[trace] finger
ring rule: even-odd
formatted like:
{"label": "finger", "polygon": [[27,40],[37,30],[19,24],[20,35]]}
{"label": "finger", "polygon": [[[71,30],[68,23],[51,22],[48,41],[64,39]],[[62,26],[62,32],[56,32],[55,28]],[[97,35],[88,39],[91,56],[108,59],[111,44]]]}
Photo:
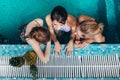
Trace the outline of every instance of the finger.
{"label": "finger", "polygon": [[53,50],[55,54],[56,49],[54,48]]}
{"label": "finger", "polygon": [[62,51],[62,47],[59,51],[60,53]]}
{"label": "finger", "polygon": [[65,47],[64,50],[67,50],[67,47]]}
{"label": "finger", "polygon": [[59,53],[60,56],[61,52],[61,50]]}
{"label": "finger", "polygon": [[69,51],[68,54],[69,57],[72,53],[72,51]]}
{"label": "finger", "polygon": [[79,48],[80,46],[81,45],[76,45],[76,48]]}
{"label": "finger", "polygon": [[70,51],[67,51],[67,56],[70,56],[72,52],[72,50],[68,50]]}
{"label": "finger", "polygon": [[57,58],[59,56],[58,52],[56,52],[55,55]]}
{"label": "finger", "polygon": [[68,50],[66,50],[66,55],[68,55]]}
{"label": "finger", "polygon": [[67,56],[69,56],[69,51],[67,51]]}
{"label": "finger", "polygon": [[81,42],[79,41],[75,41],[76,44],[79,44]]}
{"label": "finger", "polygon": [[59,53],[56,51],[54,51],[55,55]]}
{"label": "finger", "polygon": [[80,45],[79,44],[78,49],[81,49],[82,47],[82,45]]}
{"label": "finger", "polygon": [[88,43],[85,42],[83,46],[83,48],[89,45],[88,44]]}

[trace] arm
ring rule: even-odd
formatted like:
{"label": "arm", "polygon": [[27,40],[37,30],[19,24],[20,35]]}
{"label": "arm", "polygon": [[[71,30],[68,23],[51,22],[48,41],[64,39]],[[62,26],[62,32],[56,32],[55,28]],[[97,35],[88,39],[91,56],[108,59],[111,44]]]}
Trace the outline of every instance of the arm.
{"label": "arm", "polygon": [[52,22],[50,16],[50,14],[46,16],[46,22],[48,26],[48,28],[51,34],[51,37],[54,42],[54,43],[58,41],[55,34],[53,29],[52,26]]}
{"label": "arm", "polygon": [[92,39],[86,39],[81,42],[80,42],[76,44],[74,44],[75,47],[79,49],[82,48],[83,48],[94,42],[100,43],[105,41],[105,37],[104,36],[103,37],[101,33],[97,35]]}
{"label": "arm", "polygon": [[68,26],[70,26],[71,31],[70,40],[67,45],[65,49],[67,50],[67,55],[71,55],[72,53],[73,48],[73,44],[75,36],[76,24],[77,23],[75,17],[71,16],[73,15],[68,15],[68,19],[67,20]]}
{"label": "arm", "polygon": [[32,29],[32,28],[36,27],[40,27],[43,26],[43,20],[39,18],[35,19],[28,24],[26,28],[26,32],[25,35],[28,35]]}
{"label": "arm", "polygon": [[30,46],[31,44],[31,46],[38,56],[41,61],[45,63],[47,63],[49,60],[50,53],[51,43],[50,41],[47,43],[45,53],[43,53],[38,42],[37,43],[34,39],[31,39],[27,40],[27,42]]}
{"label": "arm", "polygon": [[80,23],[86,20],[91,20],[95,21],[95,19],[85,15],[80,15],[78,18],[78,22]]}
{"label": "arm", "polygon": [[51,37],[55,45],[54,47],[54,51],[57,56],[58,56],[58,54],[61,50],[62,48],[59,42],[56,37],[56,36],[52,27],[52,22],[49,14],[47,17],[46,15],[46,22],[48,26],[49,32],[50,30]]}
{"label": "arm", "polygon": [[77,21],[76,21],[75,17],[71,16],[73,15],[68,15],[68,25],[70,26],[71,32],[70,38],[70,42],[73,42],[75,37],[75,33]]}

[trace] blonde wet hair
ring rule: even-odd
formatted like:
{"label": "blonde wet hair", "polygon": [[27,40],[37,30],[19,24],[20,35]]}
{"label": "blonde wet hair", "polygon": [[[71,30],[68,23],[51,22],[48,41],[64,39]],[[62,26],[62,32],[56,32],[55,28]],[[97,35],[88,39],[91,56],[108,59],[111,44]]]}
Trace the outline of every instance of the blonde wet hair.
{"label": "blonde wet hair", "polygon": [[89,38],[94,36],[100,33],[102,33],[104,25],[102,24],[104,23],[97,23],[96,21],[90,20],[86,20],[88,21],[84,21],[80,23],[79,22],[80,31],[85,34],[84,36],[85,38]]}

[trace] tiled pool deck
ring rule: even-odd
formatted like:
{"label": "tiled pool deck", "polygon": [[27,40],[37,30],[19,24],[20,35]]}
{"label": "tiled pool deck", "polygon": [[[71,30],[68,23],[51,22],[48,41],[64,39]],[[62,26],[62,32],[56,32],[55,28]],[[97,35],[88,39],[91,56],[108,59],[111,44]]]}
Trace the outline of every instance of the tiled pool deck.
{"label": "tiled pool deck", "polygon": [[[95,55],[99,56],[98,55],[102,56],[113,55],[120,55],[120,44],[92,44],[84,48],[78,50],[74,48],[73,50],[73,54],[70,56],[89,56],[87,55],[92,56],[97,56]],[[29,45],[0,45],[0,56],[15,56],[24,55],[25,53],[25,52],[33,50]],[[119,80],[119,78],[56,78],[58,79],[52,78],[39,78],[36,80]],[[30,78],[5,78],[1,77],[0,80],[33,80]],[[65,49],[64,51],[65,45],[62,45],[63,50],[62,51],[60,55],[62,56],[66,56],[67,58],[66,54]],[[51,48],[51,56],[54,56],[53,49],[54,45],[52,45]],[[40,48],[44,49],[45,47],[45,45],[44,45]]]}

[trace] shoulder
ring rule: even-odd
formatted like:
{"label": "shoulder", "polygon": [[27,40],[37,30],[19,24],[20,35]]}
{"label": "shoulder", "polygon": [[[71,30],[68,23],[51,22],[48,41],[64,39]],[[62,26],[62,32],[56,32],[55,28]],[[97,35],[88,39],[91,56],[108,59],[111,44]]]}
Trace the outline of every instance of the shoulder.
{"label": "shoulder", "polygon": [[78,18],[78,22],[81,22],[87,20],[91,20],[95,21],[95,19],[86,15],[80,15]]}
{"label": "shoulder", "polygon": [[100,42],[105,42],[105,38],[101,33],[97,35],[96,35],[94,39],[96,41],[94,42],[102,43]]}
{"label": "shoulder", "polygon": [[68,16],[67,20],[72,20],[76,21],[76,18],[72,15],[68,14]]}
{"label": "shoulder", "polygon": [[72,26],[75,25],[76,25],[77,21],[75,17],[69,14],[68,13],[68,17],[67,20],[68,24]]}
{"label": "shoulder", "polygon": [[35,19],[30,22],[29,22],[27,26],[29,27],[30,26],[41,26],[39,25],[43,26],[43,20],[41,18],[37,18]]}
{"label": "shoulder", "polygon": [[51,21],[51,15],[49,13],[45,18],[46,21]]}
{"label": "shoulder", "polygon": [[37,23],[37,25],[41,27],[42,25],[43,27],[43,20],[41,18],[37,18],[33,20]]}
{"label": "shoulder", "polygon": [[48,14],[45,19],[48,26],[49,27],[53,26],[52,25],[51,15],[49,14]]}
{"label": "shoulder", "polygon": [[43,22],[44,21],[40,18],[35,18],[37,19],[33,19],[39,22]]}

